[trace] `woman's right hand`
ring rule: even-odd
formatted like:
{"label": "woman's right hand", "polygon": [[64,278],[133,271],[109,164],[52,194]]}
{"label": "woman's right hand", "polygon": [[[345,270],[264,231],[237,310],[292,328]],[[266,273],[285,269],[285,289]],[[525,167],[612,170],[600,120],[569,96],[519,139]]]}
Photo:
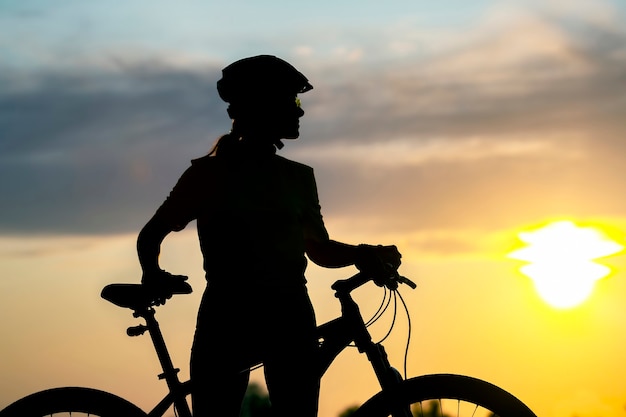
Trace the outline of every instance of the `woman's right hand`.
{"label": "woman's right hand", "polygon": [[377,285],[382,286],[390,276],[394,275],[401,263],[402,256],[395,245],[376,245],[360,244],[357,249],[357,259],[355,266],[363,273],[372,277]]}

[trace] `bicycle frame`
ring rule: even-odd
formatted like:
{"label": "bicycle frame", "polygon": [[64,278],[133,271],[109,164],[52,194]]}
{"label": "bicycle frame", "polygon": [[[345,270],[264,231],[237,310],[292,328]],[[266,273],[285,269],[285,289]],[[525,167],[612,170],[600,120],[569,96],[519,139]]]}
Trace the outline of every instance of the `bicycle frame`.
{"label": "bicycle frame", "polygon": [[[384,348],[382,344],[373,342],[356,302],[351,298],[351,292],[372,279],[356,273],[353,277],[335,282],[332,287],[340,303],[342,313],[340,317],[318,326],[319,348],[319,374],[320,378],[327,370],[339,353],[353,341],[360,353],[365,353],[372,366],[383,392],[393,392],[395,387],[403,380],[399,372],[391,366]],[[161,401],[149,412],[147,416],[162,416],[173,403],[180,417],[191,417],[191,412],[185,397],[191,392],[191,381],[181,382],[178,377],[179,369],[174,368],[158,323],[155,318],[155,310],[151,306],[144,309],[136,310],[133,315],[144,319],[147,324],[128,328],[127,332],[128,336],[139,336],[148,330],[163,372],[159,375],[159,379],[164,379],[170,391],[166,397]]]}
{"label": "bicycle frame", "polygon": [[364,353],[371,364],[382,389],[386,390],[396,385],[402,378],[399,372],[391,366],[384,348],[382,344],[373,342],[357,303],[351,298],[351,291],[372,280],[360,274],[353,275],[353,277],[335,282],[332,287],[336,291],[335,295],[340,302],[342,315],[336,319],[318,326],[318,334],[320,338],[320,376],[323,375],[335,358],[349,343],[354,342],[359,352]]}

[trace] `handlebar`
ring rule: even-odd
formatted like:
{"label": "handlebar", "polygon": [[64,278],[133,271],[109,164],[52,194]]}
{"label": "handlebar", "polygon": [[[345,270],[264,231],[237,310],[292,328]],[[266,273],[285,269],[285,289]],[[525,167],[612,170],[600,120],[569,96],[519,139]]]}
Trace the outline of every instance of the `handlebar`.
{"label": "handlebar", "polygon": [[[395,269],[390,275],[383,280],[380,279],[371,275],[365,275],[364,273],[360,272],[349,278],[337,281],[330,287],[338,293],[348,293],[365,284],[370,281],[376,281],[378,286],[384,286],[392,290],[396,290],[399,284],[405,284],[414,290],[417,286],[414,282],[407,278],[398,274],[398,273]],[[382,285],[378,283],[382,280]]]}

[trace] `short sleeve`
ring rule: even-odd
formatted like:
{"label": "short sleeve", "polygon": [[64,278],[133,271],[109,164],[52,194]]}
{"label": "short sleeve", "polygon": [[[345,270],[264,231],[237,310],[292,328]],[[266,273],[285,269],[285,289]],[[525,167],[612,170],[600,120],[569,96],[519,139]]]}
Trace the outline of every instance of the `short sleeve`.
{"label": "short sleeve", "polygon": [[179,231],[184,229],[188,223],[197,218],[199,207],[199,201],[198,190],[201,189],[201,174],[200,169],[196,166],[192,165],[181,176],[162,205],[160,206],[155,214],[155,219],[167,225],[173,231]]}
{"label": "short sleeve", "polygon": [[322,216],[314,173],[312,168],[308,167],[305,181],[306,187],[305,206],[303,216],[304,238],[308,240],[312,240],[320,242],[329,241],[329,235],[325,227]]}

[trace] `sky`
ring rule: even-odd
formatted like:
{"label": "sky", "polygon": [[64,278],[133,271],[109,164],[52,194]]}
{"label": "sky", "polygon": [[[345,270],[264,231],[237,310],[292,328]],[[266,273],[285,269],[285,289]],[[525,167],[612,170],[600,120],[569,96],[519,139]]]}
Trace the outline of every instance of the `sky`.
{"label": "sky", "polygon": [[[301,96],[304,111],[300,140],[287,142],[280,155],[314,166],[324,218],[332,238],[350,243],[396,244],[404,255],[401,272],[418,283],[417,291],[403,290],[413,323],[407,370],[410,375],[445,372],[473,375],[504,387],[544,417],[618,417],[626,413],[626,362],[626,257],[623,252],[603,260],[614,272],[598,282],[590,298],[578,307],[559,311],[542,300],[509,252],[520,246],[519,233],[561,219],[596,228],[626,246],[626,4],[620,0],[414,1],[223,2],[73,1],[0,0],[0,209],[0,408],[28,393],[54,386],[83,385],[111,391],[147,409],[165,392],[147,338],[129,339],[123,329],[136,323],[129,313],[98,298],[102,286],[112,282],[139,282],[141,272],[135,254],[136,235],[192,160],[207,153],[217,138],[230,129],[230,121],[214,87],[224,66],[247,55],[274,54],[292,63],[309,78],[315,89]],[[173,299],[157,313],[175,362],[185,377],[198,303],[204,284],[197,239],[192,225],[165,241],[160,263],[171,272],[189,275],[194,294]],[[343,352],[322,381],[320,417],[331,417],[377,392],[372,373],[356,352]],[[354,269],[327,270],[311,265],[307,277],[319,323],[340,313],[329,285],[352,274]],[[387,345],[392,361],[401,369],[408,328],[401,319]],[[374,312],[382,295],[375,287],[358,293],[365,316]]]}

